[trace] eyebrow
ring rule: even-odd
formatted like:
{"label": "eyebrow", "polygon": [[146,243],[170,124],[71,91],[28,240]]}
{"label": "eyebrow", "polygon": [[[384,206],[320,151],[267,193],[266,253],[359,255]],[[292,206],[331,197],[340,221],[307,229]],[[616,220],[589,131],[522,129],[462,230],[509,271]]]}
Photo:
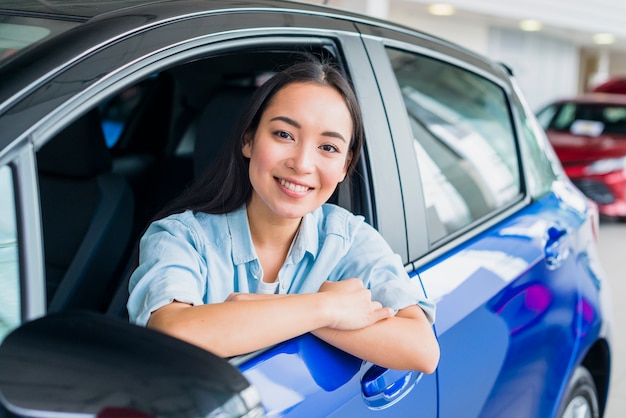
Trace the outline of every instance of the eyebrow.
{"label": "eyebrow", "polygon": [[[300,130],[301,126],[297,121],[285,116],[277,116],[269,120],[272,121],[282,121]],[[339,132],[333,131],[324,131],[321,135],[339,139],[347,143],[347,140]]]}

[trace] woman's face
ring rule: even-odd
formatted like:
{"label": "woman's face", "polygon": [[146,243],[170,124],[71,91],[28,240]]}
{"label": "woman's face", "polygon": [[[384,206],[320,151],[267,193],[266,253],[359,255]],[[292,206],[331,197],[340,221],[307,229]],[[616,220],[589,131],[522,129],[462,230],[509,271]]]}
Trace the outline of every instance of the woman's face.
{"label": "woman's face", "polygon": [[320,206],[330,198],[338,183],[345,178],[350,158],[350,143],[352,132],[351,114],[342,96],[333,88],[312,83],[292,83],[282,88],[271,100],[262,115],[254,137],[244,145],[242,151],[244,156],[250,159],[249,175],[253,190],[249,207],[257,213],[265,212],[267,216],[289,219],[298,219]]}

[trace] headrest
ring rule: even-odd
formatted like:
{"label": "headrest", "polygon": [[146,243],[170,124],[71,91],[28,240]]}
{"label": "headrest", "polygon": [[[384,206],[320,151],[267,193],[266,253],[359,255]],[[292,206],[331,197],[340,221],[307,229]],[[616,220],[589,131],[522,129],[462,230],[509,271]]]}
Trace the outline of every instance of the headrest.
{"label": "headrest", "polygon": [[112,164],[111,156],[105,141],[98,109],[96,108],[81,117],[58,134],[42,147],[37,153],[38,167],[40,173],[50,174],[69,177],[92,177],[111,170]]}
{"label": "headrest", "polygon": [[211,97],[200,114],[196,123],[195,130],[194,166],[194,174],[197,178],[215,159],[226,143],[231,137],[236,123],[242,114],[255,89],[251,87],[244,87],[230,86],[221,88],[213,93]]}

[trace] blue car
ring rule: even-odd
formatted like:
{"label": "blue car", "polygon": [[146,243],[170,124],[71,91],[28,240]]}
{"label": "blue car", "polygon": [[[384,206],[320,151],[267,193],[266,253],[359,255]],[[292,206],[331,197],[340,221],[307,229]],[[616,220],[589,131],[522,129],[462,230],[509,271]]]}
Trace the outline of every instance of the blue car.
{"label": "blue car", "polygon": [[[611,359],[611,320],[607,302],[609,289],[597,255],[598,214],[596,206],[572,185],[519,91],[511,69],[450,43],[396,24],[321,6],[274,0],[233,1],[221,0],[103,0],[90,2],[3,0],[0,4],[0,378],[0,417],[395,417],[602,417],[607,400]],[[139,237],[158,210],[186,187],[217,156],[247,98],[269,75],[307,53],[334,60],[353,83],[364,117],[365,147],[354,177],[340,185],[330,201],[365,217],[400,255],[412,280],[419,282],[438,310],[434,327],[441,350],[440,364],[433,375],[383,368],[345,353],[308,334],[247,355],[225,359],[164,334],[127,322],[128,277],[135,267]]]}

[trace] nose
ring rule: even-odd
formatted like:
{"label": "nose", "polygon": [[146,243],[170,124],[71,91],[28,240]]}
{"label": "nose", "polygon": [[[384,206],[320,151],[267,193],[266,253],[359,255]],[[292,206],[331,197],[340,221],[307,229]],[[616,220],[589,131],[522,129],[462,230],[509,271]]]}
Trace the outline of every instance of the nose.
{"label": "nose", "polygon": [[314,147],[303,145],[305,144],[301,144],[293,148],[292,153],[287,160],[287,166],[291,169],[300,174],[305,173],[311,172],[315,166],[316,151],[317,151]]}

